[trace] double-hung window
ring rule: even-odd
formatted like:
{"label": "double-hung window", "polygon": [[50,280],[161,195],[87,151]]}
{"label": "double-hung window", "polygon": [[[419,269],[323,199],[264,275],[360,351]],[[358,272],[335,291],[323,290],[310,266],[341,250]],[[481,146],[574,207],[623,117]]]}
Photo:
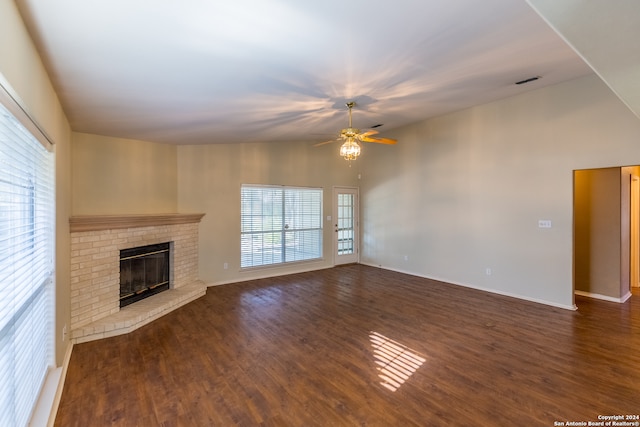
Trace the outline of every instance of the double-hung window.
{"label": "double-hung window", "polygon": [[16,118],[4,105],[0,102],[0,426],[20,426],[27,425],[48,371],[53,363],[53,313],[52,304],[54,280],[54,157]]}
{"label": "double-hung window", "polygon": [[245,268],[322,258],[322,188],[308,188],[273,186],[241,185],[241,267]]}

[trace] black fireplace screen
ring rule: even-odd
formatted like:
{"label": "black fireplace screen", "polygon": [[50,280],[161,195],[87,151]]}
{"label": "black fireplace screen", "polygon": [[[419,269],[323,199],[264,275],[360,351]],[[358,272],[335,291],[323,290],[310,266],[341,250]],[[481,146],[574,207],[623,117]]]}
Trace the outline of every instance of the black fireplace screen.
{"label": "black fireplace screen", "polygon": [[170,265],[170,243],[163,243],[127,249],[120,251],[120,308],[137,301],[165,290],[169,289]]}

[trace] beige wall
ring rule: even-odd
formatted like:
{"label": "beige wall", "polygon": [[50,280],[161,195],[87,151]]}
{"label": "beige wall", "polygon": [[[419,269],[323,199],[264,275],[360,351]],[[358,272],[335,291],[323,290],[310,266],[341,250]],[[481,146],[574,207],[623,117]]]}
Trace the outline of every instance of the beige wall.
{"label": "beige wall", "polygon": [[24,106],[55,143],[56,171],[56,296],[55,355],[57,364],[61,365],[69,340],[62,341],[62,328],[70,323],[70,294],[69,287],[70,265],[70,239],[68,221],[70,209],[70,129],[58,99],[36,50],[26,30],[13,1],[0,1],[0,72],[20,98]]}
{"label": "beige wall", "polygon": [[177,149],[175,145],[160,144],[142,141],[116,138],[80,133],[72,133],[72,215],[140,214],[151,213],[177,213]]}
{"label": "beige wall", "polygon": [[[333,144],[314,148],[310,142],[264,143],[250,143],[234,145],[227,144],[178,147],[178,179],[179,211],[184,212],[206,212],[200,226],[200,243],[199,252],[200,278],[210,284],[219,284],[306,270],[333,266],[332,247],[333,228],[326,218],[332,212],[332,186],[357,186],[358,160],[349,167],[347,162],[338,156],[339,144]],[[240,189],[242,184],[258,184],[320,187],[324,189],[323,201],[324,219],[324,257],[322,261],[244,271],[240,272]],[[369,146],[362,148],[365,157]],[[228,263],[228,270],[223,268],[224,262]]]}
{"label": "beige wall", "polygon": [[[396,137],[401,141],[394,147],[374,146],[366,160],[362,162],[361,201],[363,239],[362,262],[568,308],[573,306],[573,170],[580,169],[636,164],[640,163],[640,121],[595,77],[586,77],[418,123],[385,135]],[[540,219],[552,221],[552,229],[537,228]]]}

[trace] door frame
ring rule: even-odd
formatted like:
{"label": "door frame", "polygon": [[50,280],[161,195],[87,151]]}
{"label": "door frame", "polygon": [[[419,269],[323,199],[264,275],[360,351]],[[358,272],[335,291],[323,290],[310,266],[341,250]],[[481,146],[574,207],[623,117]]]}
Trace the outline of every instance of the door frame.
{"label": "door frame", "polygon": [[[359,199],[359,187],[339,186],[334,186],[332,196],[332,226],[333,230],[332,235],[332,244],[333,264],[334,266],[343,264],[358,263],[360,259],[360,234]],[[347,255],[338,255],[338,234],[337,230],[338,210],[338,194],[347,193],[347,192],[355,195],[354,204],[354,210],[353,214],[354,220],[354,253]]]}

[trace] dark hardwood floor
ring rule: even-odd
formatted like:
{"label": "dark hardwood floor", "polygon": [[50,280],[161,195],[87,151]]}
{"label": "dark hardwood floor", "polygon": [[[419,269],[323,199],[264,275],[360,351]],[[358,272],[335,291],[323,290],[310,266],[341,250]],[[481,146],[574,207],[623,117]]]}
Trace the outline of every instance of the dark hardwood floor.
{"label": "dark hardwood floor", "polygon": [[74,346],[55,426],[541,426],[553,426],[555,421],[598,421],[598,415],[634,415],[640,413],[640,296],[621,304],[576,297],[578,312],[560,309],[365,266],[351,265],[332,269],[208,288],[206,296],[128,335]]}

